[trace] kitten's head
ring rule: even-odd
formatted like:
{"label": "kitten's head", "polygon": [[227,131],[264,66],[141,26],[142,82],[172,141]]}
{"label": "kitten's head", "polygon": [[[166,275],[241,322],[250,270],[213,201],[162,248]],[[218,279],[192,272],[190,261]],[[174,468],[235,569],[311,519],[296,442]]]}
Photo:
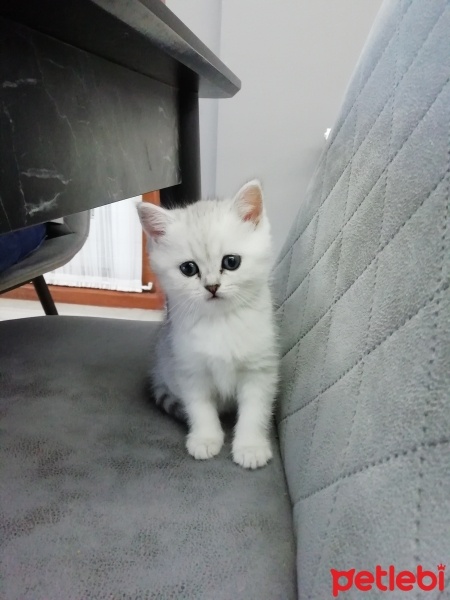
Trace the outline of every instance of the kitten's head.
{"label": "kitten's head", "polygon": [[153,268],[172,306],[184,307],[187,311],[192,306],[208,313],[232,310],[242,306],[251,305],[267,282],[271,265],[271,251],[270,228],[263,206],[262,191],[259,181],[251,181],[242,187],[233,199],[221,200],[203,200],[183,208],[169,210],[147,203],[138,204],[138,211],[142,226],[149,238],[149,251]]}

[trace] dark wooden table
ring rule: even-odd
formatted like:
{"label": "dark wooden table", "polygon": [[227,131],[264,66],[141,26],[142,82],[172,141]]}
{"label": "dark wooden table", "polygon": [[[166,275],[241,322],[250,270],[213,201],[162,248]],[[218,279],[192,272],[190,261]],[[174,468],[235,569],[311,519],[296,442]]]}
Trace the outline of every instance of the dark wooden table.
{"label": "dark wooden table", "polygon": [[240,80],[158,0],[0,0],[0,234],[158,189],[164,204],[197,200],[200,194],[198,97],[223,98],[233,96],[240,88]]}

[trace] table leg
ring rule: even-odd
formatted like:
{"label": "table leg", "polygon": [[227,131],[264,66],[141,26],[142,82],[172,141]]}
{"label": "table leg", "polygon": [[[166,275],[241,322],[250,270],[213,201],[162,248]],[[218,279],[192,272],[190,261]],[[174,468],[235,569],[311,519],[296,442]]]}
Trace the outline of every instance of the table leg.
{"label": "table leg", "polygon": [[179,142],[180,146],[179,151],[182,183],[178,185],[160,190],[161,205],[167,207],[174,207],[197,201],[201,198],[200,155],[199,126],[199,114],[198,95],[191,93],[180,93],[179,104]]}

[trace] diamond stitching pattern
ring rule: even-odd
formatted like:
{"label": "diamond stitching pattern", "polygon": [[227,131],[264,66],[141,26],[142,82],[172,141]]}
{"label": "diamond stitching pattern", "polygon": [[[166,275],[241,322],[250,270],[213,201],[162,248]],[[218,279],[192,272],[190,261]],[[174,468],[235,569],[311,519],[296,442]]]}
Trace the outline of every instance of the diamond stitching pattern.
{"label": "diamond stitching pattern", "polygon": [[[447,242],[450,151],[449,129],[450,119],[450,38],[445,59],[443,34],[450,29],[450,0],[437,0],[424,6],[419,0],[403,1],[386,0],[382,22],[390,37],[376,30],[360,63],[336,129],[320,161],[305,204],[274,269],[277,315],[280,321],[282,346],[281,391],[277,419],[299,542],[299,594],[305,598],[322,597],[330,566],[345,569],[335,545],[339,535],[343,535],[342,512],[350,502],[357,475],[383,468],[383,479],[396,471],[399,458],[408,458],[409,490],[417,489],[417,495],[408,492],[408,514],[416,514],[416,530],[408,524],[406,547],[410,549],[410,561],[424,561],[423,531],[431,518],[424,500],[425,468],[431,455],[450,471],[450,441],[437,415],[450,400],[444,382],[446,375],[437,369],[446,364],[439,354],[450,348],[450,320],[440,314],[450,306],[450,256]],[[410,377],[426,377],[431,383],[417,382],[417,389],[429,390],[416,409],[408,412],[408,398],[388,371],[396,395],[392,398],[371,398],[377,368],[392,368],[411,368]],[[371,431],[364,419],[373,409],[396,415],[403,413],[406,417],[424,412],[422,439],[411,437],[420,431],[420,422],[395,438],[396,429],[389,431],[389,445],[371,453]],[[334,426],[345,432],[345,439],[331,463],[333,471],[320,460],[321,449],[318,443]],[[418,368],[421,351],[405,352],[405,358],[389,361],[389,353],[418,340],[430,368]],[[414,278],[414,258],[418,255],[417,269],[433,264],[414,279],[421,288],[414,298],[414,283],[404,277]],[[319,494],[321,499],[317,515],[322,520],[314,537],[315,502],[308,502]],[[345,361],[333,359],[339,349],[339,334],[346,343]],[[359,322],[352,324],[349,299],[357,310],[361,301],[367,302],[366,309],[354,311]],[[351,245],[361,247],[362,254],[354,269],[348,262],[355,255]],[[345,429],[340,422],[338,401],[347,404]],[[414,251],[414,240],[418,240],[415,254],[405,260],[400,253]],[[331,408],[336,422],[328,422],[325,407]],[[415,164],[420,164],[417,177],[408,177]],[[373,420],[388,428],[392,425],[384,418]],[[400,403],[389,412],[382,403]],[[353,520],[359,511],[354,507],[347,517]],[[444,135],[449,154],[443,159]],[[376,93],[380,89],[380,97],[371,101],[370,93]],[[357,343],[356,351],[351,351],[352,335]],[[434,235],[442,236],[442,245],[434,241]],[[432,235],[433,243],[427,245],[425,236]],[[396,204],[396,195],[400,189],[401,203]],[[366,245],[360,234],[370,237]],[[344,160],[335,153],[344,150]],[[301,243],[307,231],[309,242]],[[413,27],[418,18],[421,27]]]}

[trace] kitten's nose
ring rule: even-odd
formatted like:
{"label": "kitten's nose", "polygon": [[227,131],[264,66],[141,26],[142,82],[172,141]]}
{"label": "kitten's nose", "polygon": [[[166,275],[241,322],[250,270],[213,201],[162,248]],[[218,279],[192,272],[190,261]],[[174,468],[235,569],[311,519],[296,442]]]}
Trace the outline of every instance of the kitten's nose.
{"label": "kitten's nose", "polygon": [[216,284],[212,285],[206,285],[204,286],[214,297],[216,294],[216,293],[220,286],[220,284]]}

